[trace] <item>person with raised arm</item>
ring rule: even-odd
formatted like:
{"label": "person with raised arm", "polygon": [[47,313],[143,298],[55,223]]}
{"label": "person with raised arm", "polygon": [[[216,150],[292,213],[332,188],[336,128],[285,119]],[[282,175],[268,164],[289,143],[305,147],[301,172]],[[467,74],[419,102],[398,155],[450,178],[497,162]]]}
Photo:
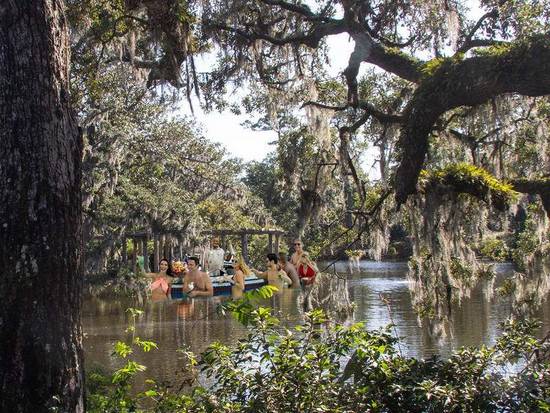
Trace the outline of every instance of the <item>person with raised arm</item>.
{"label": "person with raised arm", "polygon": [[290,285],[292,284],[292,281],[284,271],[278,268],[278,259],[276,254],[270,253],[267,256],[267,270],[263,272],[253,269],[252,270],[257,276],[266,280],[268,284],[276,287],[281,292],[285,284]]}
{"label": "person with raised arm", "polygon": [[298,275],[300,279],[303,286],[314,284],[316,276],[319,272],[316,263],[312,260],[310,258],[308,253],[304,251],[301,256],[298,265]]}

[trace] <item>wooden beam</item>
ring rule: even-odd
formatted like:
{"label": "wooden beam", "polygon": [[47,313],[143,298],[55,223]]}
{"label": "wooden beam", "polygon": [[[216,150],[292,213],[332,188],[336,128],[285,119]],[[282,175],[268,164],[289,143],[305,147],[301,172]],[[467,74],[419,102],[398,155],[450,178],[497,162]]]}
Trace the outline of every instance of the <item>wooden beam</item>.
{"label": "wooden beam", "polygon": [[138,231],[140,232],[130,233],[126,234],[125,236],[129,238],[135,239],[144,238],[147,236],[147,231]]}
{"label": "wooden beam", "polygon": [[[236,230],[226,229],[206,230],[201,232],[201,235],[211,235],[223,237],[233,235],[239,236],[243,234],[254,235],[266,235],[270,234],[275,235],[284,235],[285,231],[278,229],[245,229]],[[124,234],[129,239],[145,239],[149,238],[150,231],[136,231],[138,232]],[[172,231],[168,230],[158,234],[161,235],[169,235],[178,237],[181,236],[181,232],[174,230]]]}
{"label": "wooden beam", "polygon": [[206,230],[201,232],[201,235],[214,235],[218,236],[235,235],[241,235],[245,234],[250,235],[264,235],[271,234],[276,235],[278,234],[282,235],[286,232],[281,230],[275,229],[251,229],[229,230],[221,229],[219,230]]}
{"label": "wooden beam", "polygon": [[273,251],[273,234],[269,233],[271,234],[268,234],[268,253],[272,253]]}

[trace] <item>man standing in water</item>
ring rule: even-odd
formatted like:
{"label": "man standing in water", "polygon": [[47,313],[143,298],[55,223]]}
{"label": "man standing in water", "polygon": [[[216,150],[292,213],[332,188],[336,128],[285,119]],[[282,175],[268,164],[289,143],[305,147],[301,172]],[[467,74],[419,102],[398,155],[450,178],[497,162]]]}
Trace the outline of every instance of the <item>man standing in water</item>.
{"label": "man standing in water", "polygon": [[205,259],[205,267],[208,272],[211,276],[220,276],[220,272],[223,268],[224,258],[225,252],[220,246],[220,240],[216,237],[211,240],[211,249],[207,253]]}
{"label": "man standing in water", "polygon": [[279,265],[281,269],[285,272],[292,281],[291,288],[301,288],[300,280],[297,272],[296,267],[289,262],[285,253],[279,253]]}
{"label": "man standing in water", "polygon": [[206,296],[208,297],[213,296],[213,287],[210,278],[208,274],[199,270],[199,259],[196,257],[189,257],[187,265],[189,271],[185,274],[183,286],[183,290],[189,297]]}

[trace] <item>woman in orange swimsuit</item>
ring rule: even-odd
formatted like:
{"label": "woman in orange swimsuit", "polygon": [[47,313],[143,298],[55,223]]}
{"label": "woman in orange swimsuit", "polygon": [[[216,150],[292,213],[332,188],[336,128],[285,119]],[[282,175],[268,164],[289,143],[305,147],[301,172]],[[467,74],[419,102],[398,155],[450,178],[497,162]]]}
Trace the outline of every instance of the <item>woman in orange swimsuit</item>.
{"label": "woman in orange swimsuit", "polygon": [[170,285],[173,279],[170,275],[170,271],[169,264],[168,260],[163,258],[159,263],[159,273],[148,273],[147,276],[154,278],[150,286],[151,291],[153,300],[157,301],[163,298],[167,298],[170,293]]}

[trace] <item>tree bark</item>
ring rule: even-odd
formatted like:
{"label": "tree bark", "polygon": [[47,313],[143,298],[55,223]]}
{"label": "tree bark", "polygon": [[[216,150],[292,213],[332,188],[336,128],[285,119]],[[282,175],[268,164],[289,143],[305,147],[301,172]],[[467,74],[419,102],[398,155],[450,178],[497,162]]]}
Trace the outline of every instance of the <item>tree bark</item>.
{"label": "tree bark", "polygon": [[550,94],[550,43],[548,35],[540,35],[511,46],[509,50],[500,54],[474,57],[458,62],[450,60],[443,62],[439,68],[420,83],[405,111],[405,119],[399,141],[401,156],[395,179],[396,199],[398,204],[404,203],[409,195],[415,192],[419,173],[424,164],[428,148],[429,135],[440,116],[449,110],[462,106],[473,106],[483,103],[496,96],[508,93],[517,93],[528,96],[540,96]]}
{"label": "tree bark", "polygon": [[318,211],[320,200],[318,193],[309,189],[300,189],[300,206],[296,212],[296,222],[290,232],[291,239],[302,239],[308,224]]}
{"label": "tree bark", "polygon": [[539,179],[516,179],[511,181],[510,184],[512,185],[513,189],[519,192],[531,194],[536,194],[540,196],[542,203],[548,217],[550,218],[550,178],[543,178]]}
{"label": "tree bark", "polygon": [[81,168],[82,142],[75,118],[70,109],[68,92],[69,40],[63,0],[3,1],[0,5],[0,319],[0,412],[84,411],[81,329],[80,325],[82,276],[81,265]]}

